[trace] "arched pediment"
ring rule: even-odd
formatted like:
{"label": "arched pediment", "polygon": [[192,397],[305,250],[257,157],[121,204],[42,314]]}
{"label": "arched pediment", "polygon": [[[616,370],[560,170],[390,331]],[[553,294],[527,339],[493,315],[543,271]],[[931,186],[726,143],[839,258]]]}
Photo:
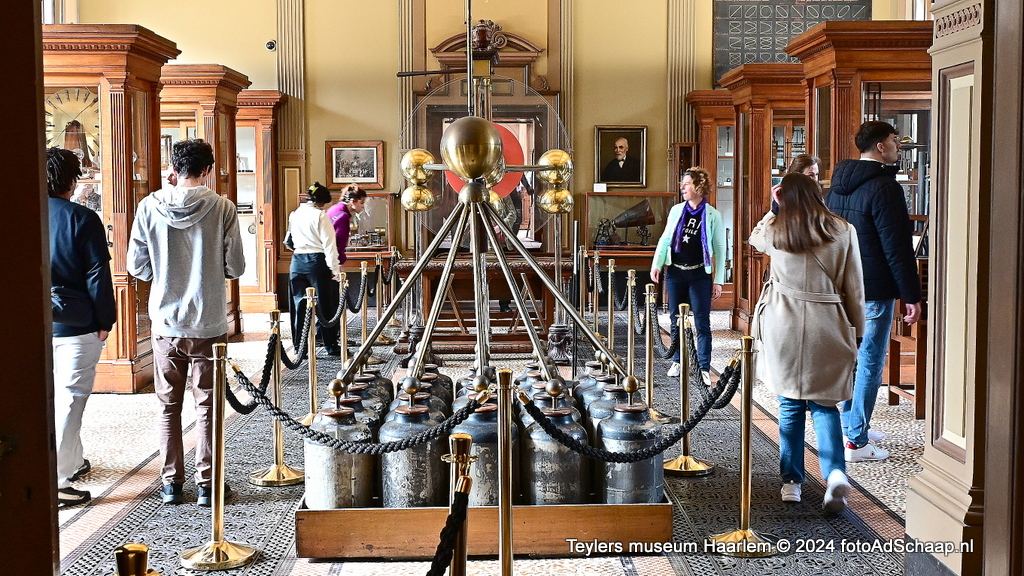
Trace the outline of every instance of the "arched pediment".
{"label": "arched pediment", "polygon": [[[500,26],[489,20],[480,20],[473,30],[474,40],[474,50],[498,52],[499,66],[530,66],[536,61],[543,49],[520,36],[503,30]],[[466,34],[456,34],[446,39],[430,50],[441,65],[448,67],[464,67],[466,62]]]}

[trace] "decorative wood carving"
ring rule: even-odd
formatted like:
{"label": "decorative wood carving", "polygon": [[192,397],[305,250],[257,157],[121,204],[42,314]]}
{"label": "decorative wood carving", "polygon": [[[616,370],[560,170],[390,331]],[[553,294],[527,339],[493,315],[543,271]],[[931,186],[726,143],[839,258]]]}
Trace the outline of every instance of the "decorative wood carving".
{"label": "decorative wood carving", "polygon": [[983,12],[981,2],[975,4],[952,13],[935,20],[934,29],[934,38],[940,38],[981,25]]}

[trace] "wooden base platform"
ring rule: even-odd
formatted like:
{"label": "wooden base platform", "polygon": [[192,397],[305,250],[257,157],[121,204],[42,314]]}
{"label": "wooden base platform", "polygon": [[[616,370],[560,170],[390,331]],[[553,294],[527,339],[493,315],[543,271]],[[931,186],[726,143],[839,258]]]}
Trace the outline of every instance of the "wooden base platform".
{"label": "wooden base platform", "polygon": [[[447,518],[448,509],[443,507],[393,509],[379,508],[308,510],[303,502],[296,513],[295,532],[297,557],[309,558],[429,559],[434,555],[439,534]],[[545,557],[564,557],[583,556],[583,552],[572,550],[568,538],[584,542],[620,542],[627,552],[631,543],[669,542],[672,538],[672,505],[667,499],[657,504],[595,504],[540,506],[514,506],[513,550],[515,554]],[[498,554],[498,507],[473,507],[468,514],[469,552],[470,556],[493,556]]]}

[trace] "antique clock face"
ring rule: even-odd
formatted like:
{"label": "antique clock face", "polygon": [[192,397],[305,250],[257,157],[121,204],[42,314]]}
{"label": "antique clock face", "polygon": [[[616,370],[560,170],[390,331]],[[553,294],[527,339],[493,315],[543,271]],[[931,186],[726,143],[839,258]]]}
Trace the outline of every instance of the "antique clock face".
{"label": "antique clock face", "polygon": [[86,171],[99,169],[100,121],[100,102],[96,89],[72,87],[60,89],[47,95],[44,102],[47,147],[57,147],[71,150],[79,156],[83,167]]}

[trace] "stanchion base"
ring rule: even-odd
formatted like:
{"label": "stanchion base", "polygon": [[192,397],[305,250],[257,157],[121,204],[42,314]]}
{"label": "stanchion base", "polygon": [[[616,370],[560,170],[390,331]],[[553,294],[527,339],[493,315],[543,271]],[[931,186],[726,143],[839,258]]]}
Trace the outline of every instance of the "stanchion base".
{"label": "stanchion base", "polygon": [[750,529],[744,530],[737,530],[712,536],[708,540],[712,552],[730,557],[751,558],[761,558],[774,556],[780,553],[777,546],[778,538],[772,535],[760,533]]}
{"label": "stanchion base", "polygon": [[268,467],[255,471],[248,481],[255,486],[271,487],[288,486],[304,483],[304,474],[302,470],[292,468],[285,464],[279,465],[275,464]]}
{"label": "stanchion base", "polygon": [[377,365],[384,364],[384,360],[371,354],[366,360],[366,364],[371,365]]}
{"label": "stanchion base", "polygon": [[688,455],[682,455],[672,460],[665,463],[663,467],[665,474],[680,477],[703,477],[712,474],[714,470],[714,464],[708,463]]}
{"label": "stanchion base", "polygon": [[245,565],[254,557],[257,551],[254,547],[244,544],[226,541],[212,541],[202,546],[185,550],[180,555],[181,565],[187,569],[211,571],[232,569]]}
{"label": "stanchion base", "polygon": [[309,413],[298,421],[303,425],[308,427],[312,424],[315,417],[315,413]]}
{"label": "stanchion base", "polygon": [[680,422],[678,418],[676,417],[665,414],[656,409],[652,408],[648,412],[650,418],[655,421],[661,424],[676,424]]}
{"label": "stanchion base", "polygon": [[385,334],[381,334],[376,340],[374,345],[383,345],[390,346],[395,344],[395,340],[391,338]]}

